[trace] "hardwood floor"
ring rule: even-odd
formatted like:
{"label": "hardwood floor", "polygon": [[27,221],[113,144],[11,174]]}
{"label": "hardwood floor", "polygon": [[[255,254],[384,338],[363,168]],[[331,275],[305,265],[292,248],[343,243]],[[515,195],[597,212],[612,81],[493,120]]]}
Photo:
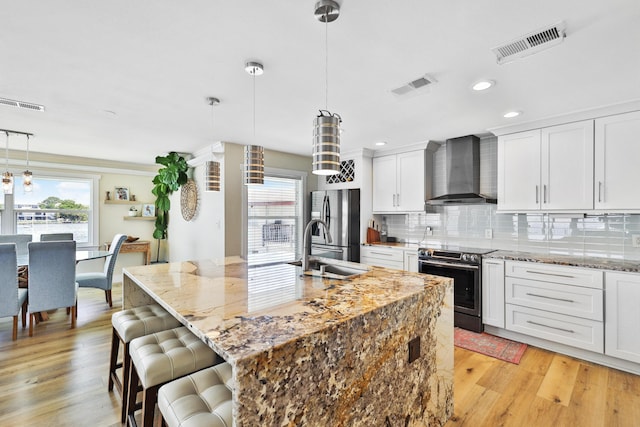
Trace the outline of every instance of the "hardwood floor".
{"label": "hardwood floor", "polygon": [[[51,313],[50,320],[38,325],[32,338],[28,338],[28,329],[19,329],[17,342],[11,341],[12,318],[0,318],[0,426],[37,426],[120,426],[119,417],[120,397],[117,392],[107,393],[107,371],[110,341],[110,317],[121,305],[121,289],[118,284],[113,290],[114,308],[108,309],[102,290],[80,289],[77,329],[72,330],[65,309]],[[519,366],[458,348],[455,349],[455,415],[445,427],[524,426],[583,427],[640,426],[640,377],[529,346]]]}

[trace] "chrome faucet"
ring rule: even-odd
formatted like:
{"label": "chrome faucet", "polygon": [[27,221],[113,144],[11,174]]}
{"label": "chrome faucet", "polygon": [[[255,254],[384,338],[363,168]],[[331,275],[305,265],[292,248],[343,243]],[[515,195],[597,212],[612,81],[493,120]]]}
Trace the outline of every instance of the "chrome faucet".
{"label": "chrome faucet", "polygon": [[302,263],[303,271],[309,271],[309,255],[310,251],[309,244],[309,237],[311,225],[314,223],[319,223],[323,225],[326,231],[326,235],[325,240],[326,243],[332,243],[332,238],[327,225],[323,220],[317,219],[311,219],[307,224],[304,231],[303,238],[303,254]]}

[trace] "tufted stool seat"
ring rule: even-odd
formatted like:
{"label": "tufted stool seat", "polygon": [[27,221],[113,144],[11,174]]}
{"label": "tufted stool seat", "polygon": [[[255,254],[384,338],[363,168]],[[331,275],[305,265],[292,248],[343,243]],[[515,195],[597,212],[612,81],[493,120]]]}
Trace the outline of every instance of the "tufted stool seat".
{"label": "tufted stool seat", "polygon": [[232,400],[233,382],[231,366],[225,362],[168,383],[161,387],[158,393],[158,405],[164,421],[170,427],[232,427]]}
{"label": "tufted stool seat", "polygon": [[[133,339],[153,333],[175,328],[180,326],[179,321],[157,304],[153,304],[115,312],[112,316],[112,342],[109,369],[109,375],[108,390],[111,391],[116,386],[122,398],[122,406],[121,421],[125,423],[126,417],[125,404],[127,395],[130,359],[129,352],[129,345]],[[123,346],[123,362],[118,364],[118,354],[121,342]],[[123,367],[123,373],[121,382],[116,370]]]}
{"label": "tufted stool seat", "polygon": [[134,416],[135,410],[141,406],[136,403],[138,384],[142,384],[142,412],[143,426],[149,426],[153,424],[154,413],[158,390],[161,386],[168,382],[222,362],[223,360],[211,349],[185,327],[180,327],[148,335],[132,340],[129,347],[131,359],[128,394],[126,409],[128,419],[131,425],[136,425]]}

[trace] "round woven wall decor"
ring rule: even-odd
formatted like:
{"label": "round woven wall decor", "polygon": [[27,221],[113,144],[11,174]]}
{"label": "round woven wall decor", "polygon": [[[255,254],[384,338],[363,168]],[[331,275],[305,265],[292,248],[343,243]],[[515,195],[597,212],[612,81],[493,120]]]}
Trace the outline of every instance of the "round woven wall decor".
{"label": "round woven wall decor", "polygon": [[194,180],[190,179],[181,187],[181,195],[180,199],[181,205],[181,211],[183,218],[187,221],[191,221],[195,215],[197,209],[198,193],[197,186]]}

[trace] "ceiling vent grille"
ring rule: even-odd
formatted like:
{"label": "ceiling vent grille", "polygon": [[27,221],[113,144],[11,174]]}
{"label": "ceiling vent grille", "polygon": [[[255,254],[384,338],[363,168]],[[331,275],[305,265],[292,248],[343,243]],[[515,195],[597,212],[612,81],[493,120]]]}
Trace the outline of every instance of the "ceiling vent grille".
{"label": "ceiling vent grille", "polygon": [[545,50],[562,42],[566,36],[565,31],[565,23],[561,22],[552,26],[541,29],[523,36],[510,42],[492,49],[492,52],[496,55],[498,64],[502,64]]}
{"label": "ceiling vent grille", "polygon": [[392,89],[391,92],[398,96],[402,96],[407,94],[430,86],[436,82],[436,80],[429,76],[425,75],[395,89]]}
{"label": "ceiling vent grille", "polygon": [[26,102],[18,101],[2,98],[0,98],[0,104],[13,107],[27,109],[37,111],[44,111],[45,107],[41,105]]}

